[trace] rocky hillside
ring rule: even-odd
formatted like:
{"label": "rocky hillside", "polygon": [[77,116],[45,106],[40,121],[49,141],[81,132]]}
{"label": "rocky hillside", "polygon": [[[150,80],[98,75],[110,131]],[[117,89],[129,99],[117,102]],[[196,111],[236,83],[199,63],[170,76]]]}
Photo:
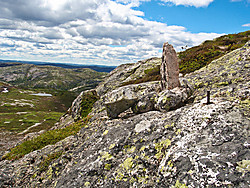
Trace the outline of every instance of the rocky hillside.
{"label": "rocky hillside", "polygon": [[[0,166],[0,187],[7,187],[187,187],[191,188],[202,187],[248,187],[250,183],[249,134],[249,102],[250,98],[249,87],[250,77],[249,73],[250,61],[250,41],[245,46],[233,51],[214,61],[205,67],[181,78],[181,88],[160,92],[159,81],[134,84],[135,81],[141,79],[145,81],[151,76],[155,76],[160,63],[158,59],[151,59],[132,64],[122,65],[110,73],[106,80],[94,90],[82,93],[73,103],[67,114],[64,115],[53,134],[56,138],[57,132],[63,135],[66,129],[75,133],[71,127],[81,126],[77,135],[67,136],[59,142],[46,144],[47,146],[34,150],[27,154],[21,154],[22,150],[28,143],[19,145],[3,156]],[[211,102],[207,105],[206,98],[207,89],[211,91]],[[82,111],[87,108],[92,110],[87,119]],[[114,108],[120,112],[112,116],[111,113]],[[37,143],[42,137],[32,140]],[[179,101],[177,106],[175,101]]]}
{"label": "rocky hillside", "polygon": [[89,89],[94,88],[102,81],[104,77],[107,73],[103,73],[97,72],[93,70],[85,68],[73,69],[66,69],[58,67],[52,66],[42,66],[27,64],[16,63],[12,64],[13,63],[8,63],[9,66],[5,67],[0,67],[0,81],[7,82],[16,86],[27,88],[44,88],[66,90],[72,90],[81,91]]}

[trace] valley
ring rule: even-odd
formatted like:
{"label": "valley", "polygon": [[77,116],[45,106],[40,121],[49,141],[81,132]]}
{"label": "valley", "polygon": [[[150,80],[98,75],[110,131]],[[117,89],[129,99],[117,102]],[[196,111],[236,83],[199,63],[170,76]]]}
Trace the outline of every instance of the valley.
{"label": "valley", "polygon": [[68,109],[73,101],[79,94],[82,91],[94,88],[100,82],[107,73],[99,72],[86,68],[68,69],[52,66],[24,64],[15,62],[1,63],[0,70],[0,150],[0,157],[10,148],[15,146],[19,142],[23,140],[29,139],[51,129],[60,118]]}

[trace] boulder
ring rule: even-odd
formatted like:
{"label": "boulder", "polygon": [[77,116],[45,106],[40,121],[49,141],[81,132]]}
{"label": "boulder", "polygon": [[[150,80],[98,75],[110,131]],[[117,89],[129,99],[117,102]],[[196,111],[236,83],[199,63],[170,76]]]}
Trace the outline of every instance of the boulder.
{"label": "boulder", "polygon": [[164,111],[168,111],[172,109],[175,109],[183,105],[184,105],[187,100],[192,94],[194,90],[191,84],[185,78],[181,78],[180,81],[181,86],[170,90],[163,90],[163,91],[159,93],[155,92],[150,93],[142,97],[136,102],[132,108],[133,112],[139,114],[139,113],[143,113],[155,110]]}
{"label": "boulder", "polygon": [[107,115],[111,118],[116,118],[122,112],[123,112],[131,107],[132,107],[142,98],[150,93],[154,92],[158,92],[160,90],[160,86],[159,81],[153,81],[155,82],[150,82],[138,84],[135,84],[121,87],[108,93],[104,96],[104,103],[106,107],[107,113]]}
{"label": "boulder", "polygon": [[171,109],[175,109],[179,107],[184,105],[188,98],[192,95],[193,91],[193,87],[191,85],[186,79],[182,78],[180,84],[181,82],[181,87],[177,87],[173,89],[169,90],[164,90],[158,94],[158,99],[156,104],[155,105],[155,109],[165,112],[171,110]]}
{"label": "boulder", "polygon": [[154,107],[158,97],[158,94],[155,92],[151,92],[153,93],[149,93],[149,94],[144,96],[140,99],[137,102],[132,108],[132,110],[133,112],[138,114],[141,113],[149,112],[150,111],[155,110],[155,107]]}

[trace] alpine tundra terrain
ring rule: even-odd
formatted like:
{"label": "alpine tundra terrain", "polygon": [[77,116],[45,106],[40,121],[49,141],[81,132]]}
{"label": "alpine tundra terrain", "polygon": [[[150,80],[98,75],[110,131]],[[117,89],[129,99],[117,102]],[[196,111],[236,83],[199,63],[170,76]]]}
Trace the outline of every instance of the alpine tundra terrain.
{"label": "alpine tundra terrain", "polygon": [[12,62],[14,63],[0,63],[0,154],[10,147],[12,147],[18,142],[31,136],[38,135],[54,126],[54,125],[67,110],[76,96],[82,91],[96,87],[97,84],[101,82],[107,73],[97,72],[87,68],[67,69],[51,66],[40,66],[18,63]]}
{"label": "alpine tundra terrain", "polygon": [[[245,32],[238,35],[228,35],[212,41],[208,41],[197,47],[192,48],[178,54],[180,59],[180,70],[184,76],[177,77],[178,87],[164,89],[161,75],[167,78],[167,83],[170,78],[168,74],[164,74],[164,66],[169,66],[165,60],[176,55],[170,44],[164,44],[163,58],[152,58],[132,64],[127,64],[119,66],[108,75],[105,80],[94,89],[83,92],[75,99],[67,113],[63,115],[54,128],[38,136],[24,141],[4,154],[0,163],[0,187],[179,187],[248,187],[250,183],[249,136],[249,130],[250,122],[249,117],[250,95],[249,91],[250,77],[250,41],[243,45],[242,39],[249,40],[249,32]],[[207,102],[207,91],[210,91],[210,102]],[[186,57],[186,61],[181,59]]]}

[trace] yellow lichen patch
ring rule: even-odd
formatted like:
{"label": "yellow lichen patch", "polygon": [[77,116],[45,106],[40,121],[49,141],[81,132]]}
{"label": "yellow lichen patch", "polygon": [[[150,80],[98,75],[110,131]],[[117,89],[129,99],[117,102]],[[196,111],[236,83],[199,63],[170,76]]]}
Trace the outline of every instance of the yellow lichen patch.
{"label": "yellow lichen patch", "polygon": [[174,126],[174,123],[170,124],[172,125],[166,125],[164,126],[166,129]]}
{"label": "yellow lichen patch", "polygon": [[84,186],[87,187],[91,186],[90,185],[90,182],[85,182]]}
{"label": "yellow lichen patch", "polygon": [[102,135],[104,136],[108,134],[109,131],[107,130],[105,130]]}
{"label": "yellow lichen patch", "polygon": [[102,159],[108,160],[112,159],[113,156],[107,152],[102,152],[100,153],[102,157]]}
{"label": "yellow lichen patch", "polygon": [[109,149],[113,149],[114,148],[116,144],[111,144],[109,147]]}
{"label": "yellow lichen patch", "polygon": [[179,135],[181,133],[181,129],[179,129],[176,131],[176,135]]}
{"label": "yellow lichen patch", "polygon": [[169,161],[168,162],[168,166],[172,168],[173,166],[173,164],[171,160]]}
{"label": "yellow lichen patch", "polygon": [[177,180],[175,185],[174,188],[188,188],[188,186],[186,186],[186,185],[179,182],[179,180]]}
{"label": "yellow lichen patch", "polygon": [[250,171],[250,160],[243,160],[239,162],[237,162],[238,167],[237,165],[236,170],[243,173],[244,174]]}
{"label": "yellow lichen patch", "polygon": [[105,164],[105,167],[103,167],[107,170],[110,170],[111,168],[111,164]]}
{"label": "yellow lichen patch", "polygon": [[140,149],[140,151],[144,151],[146,147],[147,146],[142,146]]}
{"label": "yellow lichen patch", "polygon": [[169,148],[167,147],[171,145],[171,140],[167,139],[162,141],[161,142],[155,143],[155,149],[157,150],[157,154],[154,156],[158,159],[165,155],[165,151],[163,150],[167,150],[165,149]]}
{"label": "yellow lichen patch", "polygon": [[132,147],[127,149],[127,152],[132,153],[137,149],[135,148],[137,147],[133,146]]}
{"label": "yellow lichen patch", "polygon": [[121,165],[122,168],[127,171],[133,167],[133,158],[127,158]]}
{"label": "yellow lichen patch", "polygon": [[119,172],[116,177],[116,180],[122,180],[124,176],[124,174],[123,174],[120,172]]}

